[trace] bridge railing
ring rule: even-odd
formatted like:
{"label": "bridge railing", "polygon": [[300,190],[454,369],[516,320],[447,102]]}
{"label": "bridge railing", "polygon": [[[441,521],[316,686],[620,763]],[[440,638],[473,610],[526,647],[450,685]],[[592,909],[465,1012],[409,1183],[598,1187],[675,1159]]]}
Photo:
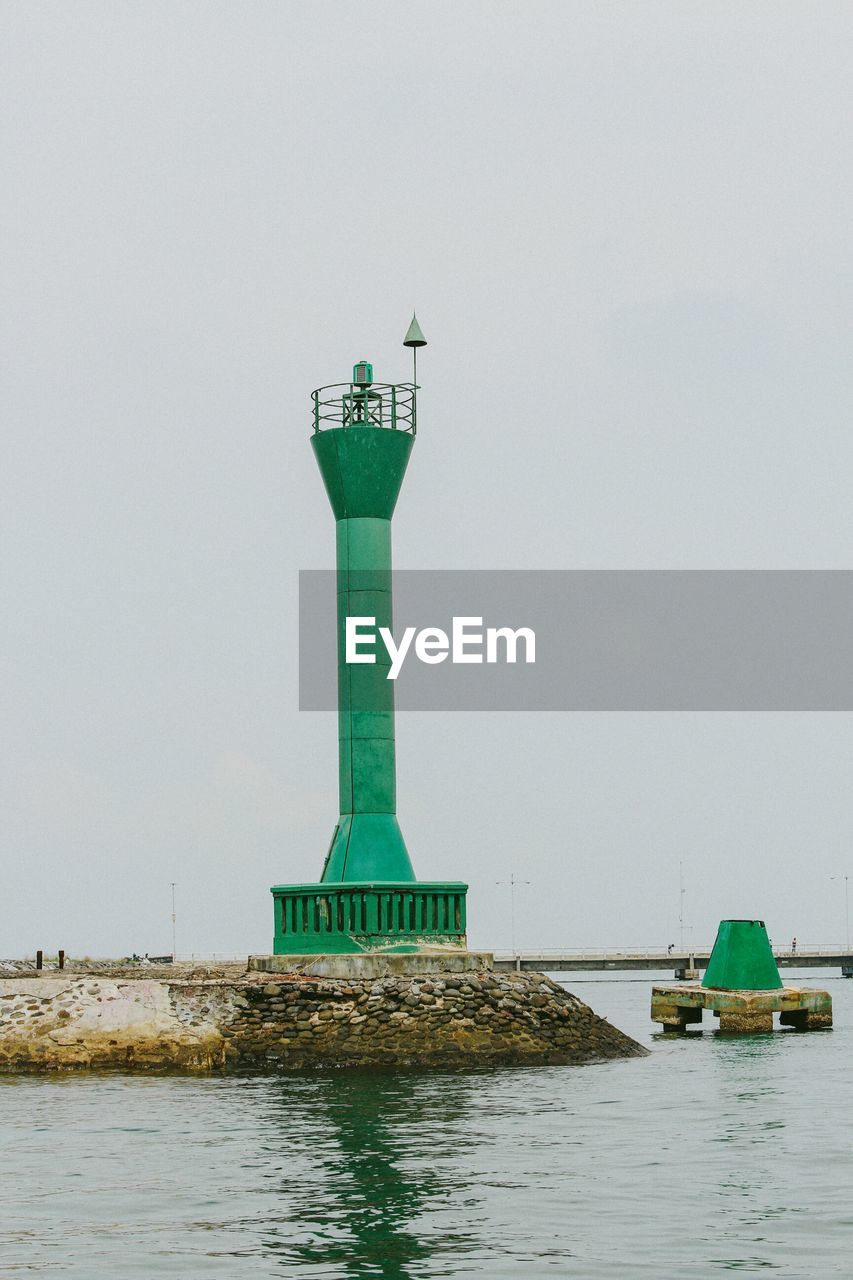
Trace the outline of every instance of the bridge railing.
{"label": "bridge railing", "polygon": [[710,954],[712,944],[673,949],[670,953],[666,946],[642,947],[560,948],[516,948],[515,952],[508,950],[494,950],[495,958],[512,959],[514,955],[533,956],[564,956],[580,960],[614,957],[638,958],[659,957],[667,961],[680,956]]}
{"label": "bridge railing", "polygon": [[[686,947],[676,946],[670,951],[667,944],[641,947],[627,947],[621,946],[590,948],[517,948],[514,952],[510,950],[494,950],[495,959],[510,960],[518,956],[527,957],[566,957],[575,960],[586,960],[620,958],[652,959],[659,958],[666,962],[692,956],[708,956],[712,949],[713,943],[696,943]],[[819,956],[848,955],[852,950],[845,943],[831,944],[812,944],[798,941],[796,948],[774,945],[772,949],[775,956],[782,958],[795,958],[800,955]]]}

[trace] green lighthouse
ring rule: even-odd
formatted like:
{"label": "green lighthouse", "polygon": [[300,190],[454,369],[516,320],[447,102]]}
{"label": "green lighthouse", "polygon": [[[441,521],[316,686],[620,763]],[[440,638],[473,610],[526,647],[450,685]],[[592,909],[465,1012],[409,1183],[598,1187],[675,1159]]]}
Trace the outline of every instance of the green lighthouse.
{"label": "green lighthouse", "polygon": [[[375,383],[372,364],[362,360],[354,366],[351,382],[323,387],[313,393],[313,448],[336,522],[339,783],[340,809],[319,883],[272,887],[275,915],[274,954],[409,952],[436,948],[465,948],[465,884],[417,881],[396,814],[394,682],[388,678],[390,659],[377,648],[374,662],[346,662],[346,618],[374,618],[376,627],[392,628],[391,522],[417,432],[417,383]],[[427,343],[414,317],[403,344],[415,350]]]}

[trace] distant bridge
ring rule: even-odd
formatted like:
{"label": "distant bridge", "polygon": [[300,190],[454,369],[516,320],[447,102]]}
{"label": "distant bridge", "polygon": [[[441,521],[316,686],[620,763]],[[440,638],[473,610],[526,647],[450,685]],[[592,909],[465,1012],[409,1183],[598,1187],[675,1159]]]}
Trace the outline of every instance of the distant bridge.
{"label": "distant bridge", "polygon": [[[494,952],[494,966],[496,970],[528,970],[544,972],[569,971],[658,971],[672,969],[678,978],[693,976],[708,965],[711,947],[706,946],[689,949],[647,948],[609,948],[574,950],[564,949],[506,952]],[[777,964],[781,968],[840,968],[843,977],[853,977],[853,949],[834,945],[804,946],[793,949],[773,948]]]}

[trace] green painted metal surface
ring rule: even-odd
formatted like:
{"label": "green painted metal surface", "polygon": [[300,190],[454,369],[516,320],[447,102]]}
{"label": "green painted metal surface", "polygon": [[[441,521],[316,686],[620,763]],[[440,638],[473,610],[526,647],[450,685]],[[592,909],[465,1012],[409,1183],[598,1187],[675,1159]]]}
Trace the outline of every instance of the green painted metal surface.
{"label": "green painted metal surface", "polygon": [[[337,520],[363,518],[390,521],[395,507],[414,441],[413,435],[406,431],[378,429],[374,426],[355,425],[318,431],[312,437],[312,444],[334,514]],[[390,530],[387,544],[390,549]]]}
{"label": "green painted metal surface", "polygon": [[[380,646],[375,664],[347,664],[345,660],[345,623],[347,616],[376,617],[376,626],[393,627],[391,576],[391,520],[415,437],[408,432],[378,429],[372,425],[354,425],[314,433],[312,444],[336,521],[340,813],[322,875],[322,883],[415,882],[415,874],[396,816],[396,774],[393,682],[386,678],[391,660]],[[307,948],[319,938],[323,946],[334,942],[335,930],[327,930],[303,940]],[[364,950],[346,931],[340,932],[340,945],[347,950]],[[384,945],[381,930],[376,945]]]}
{"label": "green painted metal surface", "polygon": [[395,507],[414,439],[410,433],[355,425],[314,433],[312,443],[336,520],[340,816],[323,876],[323,881],[415,880],[414,871],[396,817],[396,774],[393,682],[386,677],[391,660],[380,645],[374,664],[347,664],[345,657],[345,625],[347,616],[376,617],[376,626],[393,626],[390,517]]}
{"label": "green painted metal surface", "polygon": [[760,920],[725,920],[720,923],[716,940],[701,986],[725,991],[749,990],[753,991],[782,989],[783,985],[772,951],[764,922]]}
{"label": "green painted metal surface", "polygon": [[376,881],[342,884],[323,883],[272,887],[275,909],[274,954],[354,954],[367,951],[412,952],[424,947],[446,946],[464,948],[466,944],[466,884],[454,882],[399,882]]}
{"label": "green painted metal surface", "polygon": [[[336,522],[339,779],[339,815],[326,856],[320,884],[274,886],[275,954],[355,953],[370,950],[414,951],[423,946],[465,946],[465,885],[457,882],[418,883],[396,815],[394,684],[386,677],[391,662],[381,643],[374,650],[376,663],[346,663],[346,618],[355,616],[376,618],[376,627],[393,627],[391,521],[414,442],[416,425],[415,386],[379,384],[368,390],[363,380],[374,372],[368,362],[360,362],[370,372],[360,376],[356,365],[353,382],[313,392],[315,430],[312,445]],[[415,318],[407,336],[407,345],[425,344]]]}

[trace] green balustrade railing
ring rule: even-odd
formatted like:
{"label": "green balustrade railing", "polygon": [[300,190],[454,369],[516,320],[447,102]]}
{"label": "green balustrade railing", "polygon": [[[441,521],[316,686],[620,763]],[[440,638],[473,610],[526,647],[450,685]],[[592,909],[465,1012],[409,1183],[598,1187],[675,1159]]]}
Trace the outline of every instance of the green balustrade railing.
{"label": "green balustrade railing", "polygon": [[466,885],[458,882],[411,882],[325,883],[277,886],[271,889],[275,906],[275,949],[276,954],[355,953],[362,951],[414,951],[424,946],[445,946],[466,947]]}

